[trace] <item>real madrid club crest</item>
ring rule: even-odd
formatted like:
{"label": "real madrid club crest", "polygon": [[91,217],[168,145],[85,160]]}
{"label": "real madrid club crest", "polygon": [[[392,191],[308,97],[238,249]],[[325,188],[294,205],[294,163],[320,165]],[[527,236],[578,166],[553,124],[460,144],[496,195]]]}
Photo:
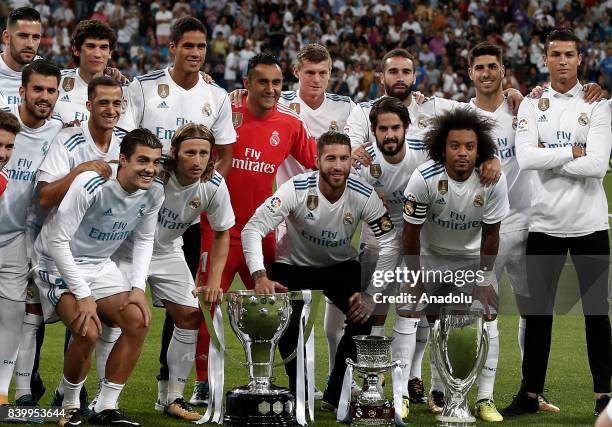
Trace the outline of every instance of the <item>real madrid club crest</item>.
{"label": "real madrid club crest", "polygon": [[550,102],[548,98],[540,98],[538,102],[538,108],[542,111],[546,111],[549,107],[549,102]]}
{"label": "real madrid club crest", "polygon": [[482,195],[479,194],[475,196],[474,199],[473,203],[475,207],[482,207],[484,203],[484,200]]}
{"label": "real madrid club crest", "polygon": [[143,217],[145,213],[146,204],[141,204],[138,211],[137,216],[139,217]]}
{"label": "real madrid club crest", "polygon": [[408,194],[406,197],[404,204],[404,213],[409,216],[413,215],[413,214],[415,210],[416,201],[416,197],[412,194]]}
{"label": "real madrid club crest", "polygon": [[422,129],[426,128],[427,126],[427,120],[425,116],[424,115],[420,115],[418,118],[418,127]]}
{"label": "real madrid club crest", "polygon": [[578,122],[581,126],[585,126],[588,125],[589,121],[587,113],[583,112],[579,115]]}
{"label": "real madrid club crest", "polygon": [[278,146],[280,142],[280,136],[278,131],[273,131],[272,133],[269,141],[271,146]]}
{"label": "real madrid club crest", "polygon": [[232,112],[232,123],[235,129],[236,128],[237,128],[242,124],[243,116],[241,112]]}
{"label": "real madrid club crest", "polygon": [[159,84],[157,90],[158,94],[161,98],[165,98],[168,97],[169,93],[169,85],[165,84]]}
{"label": "real madrid club crest", "polygon": [[316,195],[309,195],[307,198],[306,205],[308,209],[312,211],[315,210],[318,206],[318,196]]}
{"label": "real madrid club crest", "polygon": [[45,155],[48,153],[49,149],[49,143],[45,141],[41,148],[41,152],[44,156]]}
{"label": "real madrid club crest", "polygon": [[353,220],[354,222],[353,216],[351,212],[346,212],[343,217],[343,223],[346,225],[353,224]]}
{"label": "real madrid club crest", "polygon": [[300,113],[300,104],[298,103],[290,103],[289,106],[289,108],[295,112],[295,113],[299,115]]}
{"label": "real madrid club crest", "polygon": [[369,170],[370,168],[370,173],[373,178],[377,179],[381,177],[382,175],[382,169],[380,164],[371,164]]}
{"label": "real madrid club crest", "polygon": [[71,77],[66,77],[63,82],[62,85],[63,90],[67,92],[71,91],[74,87],[75,81],[75,79]]}
{"label": "real madrid club crest", "polygon": [[513,130],[516,130],[517,126],[518,120],[516,116],[514,116],[512,120],[512,126]]}
{"label": "real madrid club crest", "polygon": [[386,232],[392,229],[393,228],[393,224],[391,220],[388,217],[384,216],[380,219],[380,227],[382,231]]}
{"label": "real madrid club crest", "polygon": [[194,209],[194,210],[199,208],[201,206],[201,202],[200,198],[196,196],[195,198],[191,200],[189,204],[190,208]]}
{"label": "real madrid club crest", "polygon": [[338,131],[338,126],[336,121],[334,120],[332,120],[330,124],[329,129],[331,131]]}
{"label": "real madrid club crest", "polygon": [[211,105],[209,103],[205,103],[203,106],[202,111],[203,115],[207,116],[205,117],[210,117],[210,116],[212,113]]}
{"label": "real madrid club crest", "polygon": [[447,193],[448,189],[448,180],[440,180],[438,183],[438,191],[441,195],[445,195]]}

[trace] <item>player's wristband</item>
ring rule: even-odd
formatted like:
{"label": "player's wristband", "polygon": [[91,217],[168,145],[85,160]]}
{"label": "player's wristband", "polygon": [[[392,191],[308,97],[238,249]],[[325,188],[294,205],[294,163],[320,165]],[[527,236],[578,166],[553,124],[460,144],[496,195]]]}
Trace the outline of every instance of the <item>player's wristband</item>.
{"label": "player's wristband", "polygon": [[482,287],[486,287],[491,285],[493,280],[494,272],[493,270],[482,270],[482,274],[483,280],[476,280],[476,286]]}

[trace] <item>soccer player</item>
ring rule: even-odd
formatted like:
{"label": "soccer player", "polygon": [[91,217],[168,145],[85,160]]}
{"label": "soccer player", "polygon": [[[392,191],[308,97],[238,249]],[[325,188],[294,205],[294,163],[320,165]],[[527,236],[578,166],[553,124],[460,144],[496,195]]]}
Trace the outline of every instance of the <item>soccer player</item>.
{"label": "soccer player", "polygon": [[[232,115],[238,136],[230,175],[226,179],[237,222],[230,230],[230,246],[228,258],[221,280],[221,287],[224,292],[228,290],[236,274],[239,274],[245,286],[251,290],[254,286],[254,282],[250,275],[244,258],[240,234],[244,226],[260,204],[272,194],[274,181],[279,166],[290,154],[305,167],[311,169],[315,167],[316,147],[313,140],[301,119],[290,109],[278,103],[282,86],[282,73],[278,60],[270,54],[262,53],[250,58],[245,83],[248,93],[239,107],[234,107]],[[197,372],[197,383],[190,404],[203,404],[205,400],[208,376],[206,358],[200,357],[202,354],[207,356],[209,340],[206,326],[201,323],[196,362]],[[202,224],[202,254],[208,253],[212,246],[212,230],[203,220]],[[273,262],[276,236],[272,233],[264,239],[266,262]],[[208,269],[203,263],[204,278],[206,278]],[[244,191],[247,184],[249,191]]]}
{"label": "soccer player", "polygon": [[15,116],[9,113],[0,110],[0,197],[6,189],[9,179],[6,165],[10,159],[14,150],[14,145],[15,139],[21,128],[21,125]]}
{"label": "soccer player", "polygon": [[[46,323],[61,320],[71,329],[72,338],[65,354],[63,378],[65,392],[62,406],[67,413],[59,422],[60,426],[80,424],[79,395],[89,370],[93,348],[101,330],[101,320],[119,325],[123,332],[108,358],[105,375],[97,402],[89,421],[93,424],[111,425],[126,424],[139,426],[117,410],[117,400],[138,359],[149,325],[151,316],[144,291],[148,268],[152,253],[157,215],[163,200],[163,189],[153,181],[159,171],[162,144],[148,130],[138,129],[128,133],[121,144],[120,163],[116,179],[107,180],[94,171],[83,172],[74,180],[57,210],[48,217],[35,243],[35,256],[38,262],[35,272],[35,280],[42,296],[41,300]],[[110,257],[130,235],[133,240],[133,257],[130,277],[125,277]]]}
{"label": "soccer player", "polygon": [[107,24],[97,20],[83,20],[78,23],[72,34],[71,45],[73,58],[78,68],[62,70],[62,80],[60,84],[60,95],[54,112],[61,115],[64,122],[78,124],[89,119],[89,112],[86,106],[88,99],[88,84],[92,79],[103,75],[110,59],[116,43],[116,34]]}
{"label": "soccer player", "polygon": [[42,35],[41,18],[39,12],[30,7],[21,7],[11,11],[7,19],[6,28],[2,33],[2,43],[6,49],[0,55],[0,94],[8,106],[21,105],[21,98],[19,93],[22,80],[22,71],[25,66],[33,61],[37,53]]}
{"label": "soccer player", "polygon": [[[385,271],[394,267],[399,249],[392,222],[381,200],[371,186],[349,175],[351,165],[349,137],[339,132],[329,131],[321,135],[317,143],[317,171],[296,176],[285,183],[259,207],[242,232],[244,253],[257,293],[273,293],[277,291],[308,289],[320,289],[347,315],[347,323],[336,354],[336,359],[321,406],[329,411],[338,406],[347,357],[355,357],[354,335],[368,334],[371,328],[370,309],[362,298],[360,282],[360,265],[357,259],[357,252],[351,245],[351,240],[361,220],[372,227],[382,249],[377,267]],[[287,232],[279,242],[274,264],[270,268],[265,265],[262,247],[263,238],[283,221],[287,223]],[[279,342],[279,349],[283,357],[287,357],[296,348],[300,308],[295,305],[288,328]],[[291,389],[296,390],[296,362],[285,364]]]}
{"label": "soccer player", "polygon": [[[93,171],[107,179],[112,175],[110,163],[119,161],[120,144],[125,132],[115,127],[122,112],[122,90],[120,84],[108,76],[95,77],[88,85],[88,98],[86,106],[90,118],[80,126],[65,128],[58,133],[39,169],[37,188],[40,206],[44,211],[36,221],[41,227],[48,210],[57,208],[74,180],[79,174],[88,171]],[[28,312],[35,313],[24,326],[24,333],[20,347],[20,358],[26,359],[23,363],[26,373],[33,365],[34,335],[38,326],[42,323],[42,312],[38,309],[28,306]],[[104,371],[108,355],[121,332],[120,328],[104,326],[96,345],[96,363],[99,378],[104,378]],[[53,398],[54,405],[60,405],[63,394],[63,382],[60,383]],[[82,402],[86,401],[83,390]]]}
{"label": "soccer player", "polygon": [[0,199],[0,275],[0,330],[3,344],[0,350],[0,358],[9,362],[0,365],[0,404],[7,403],[8,390],[22,333],[22,326],[25,310],[27,279],[29,267],[28,255],[30,247],[26,252],[26,222],[27,212],[32,202],[36,173],[48,150],[51,142],[63,126],[62,120],[52,114],[53,108],[57,99],[60,69],[46,60],[35,60],[24,68],[22,75],[22,86],[19,93],[22,103],[3,108],[4,112],[11,112],[19,121],[21,128],[15,139],[15,146],[13,154],[6,165],[9,180],[7,189]]}
{"label": "soccer player", "polygon": [[[197,289],[202,292],[207,303],[216,302],[221,293],[221,278],[229,247],[229,230],[235,222],[227,186],[223,177],[215,171],[211,153],[214,146],[214,135],[203,125],[190,123],[179,128],[172,138],[170,159],[160,177],[164,187],[165,198],[158,217],[154,249],[148,275],[155,306],[164,306],[174,321],[174,331],[167,350],[167,360],[169,371],[169,381],[164,381],[160,389],[166,391],[166,396],[159,396],[156,408],[174,417],[194,421],[202,417],[183,400],[183,390],[191,371],[202,314],[196,298],[192,293],[195,287],[193,279],[181,249],[182,243],[181,235],[192,223],[197,222],[202,212],[207,212],[208,222],[214,231],[213,241],[209,254],[210,266],[205,285]],[[132,248],[131,239],[123,245],[115,256],[121,269],[128,275]]]}
{"label": "soccer player", "polygon": [[[496,319],[497,302],[496,283],[493,270],[495,257],[498,251],[500,222],[508,213],[507,183],[503,174],[496,184],[485,186],[478,177],[478,167],[481,162],[493,157],[496,145],[490,133],[495,124],[472,111],[459,108],[439,116],[433,121],[431,130],[425,135],[430,160],[418,167],[413,173],[405,190],[403,241],[407,267],[418,272],[422,263],[430,270],[480,270],[484,272],[482,281],[468,284],[466,288],[473,286],[474,297],[481,301],[486,313],[486,327]],[[432,395],[435,405],[439,407],[444,406],[443,386],[436,371],[433,376]],[[444,295],[458,290],[454,283],[444,286],[438,283],[429,284],[423,283],[428,294]],[[492,384],[484,380],[481,372],[479,383],[479,397],[485,395],[492,401]],[[486,359],[492,366],[485,365],[485,371],[496,368],[497,356]],[[435,307],[428,309],[427,314],[437,315]]]}
{"label": "soccer player", "polygon": [[569,30],[556,30],[549,35],[545,44],[545,61],[550,73],[550,85],[539,100],[529,99],[522,103],[519,110],[516,138],[517,159],[521,170],[535,170],[526,252],[528,288],[530,297],[526,319],[524,351],[521,388],[512,403],[503,411],[504,417],[536,412],[538,408],[538,394],[543,392],[550,349],[554,301],[560,273],[569,250],[577,273],[585,319],[587,348],[595,395],[595,414],[602,412],[610,399],[610,381],[612,370],[611,331],[608,313],[608,273],[609,253],[607,203],[603,183],[612,144],[611,115],[608,102],[586,103],[577,75],[582,58],[578,49],[580,40]]}

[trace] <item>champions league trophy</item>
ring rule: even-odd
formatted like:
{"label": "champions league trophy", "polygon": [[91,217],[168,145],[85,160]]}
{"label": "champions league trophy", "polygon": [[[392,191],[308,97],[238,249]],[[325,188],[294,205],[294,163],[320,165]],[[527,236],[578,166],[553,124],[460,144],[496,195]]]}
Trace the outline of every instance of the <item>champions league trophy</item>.
{"label": "champions league trophy", "polygon": [[400,361],[392,361],[391,344],[393,337],[359,335],[352,337],[356,344],[357,354],[357,363],[353,362],[350,358],[346,358],[346,363],[352,366],[364,376],[364,383],[361,393],[351,405],[352,426],[394,426],[395,411],[393,401],[386,400],[379,375],[399,365]]}
{"label": "champions league trophy", "polygon": [[256,294],[251,291],[240,291],[229,293],[228,310],[232,328],[242,344],[245,352],[249,378],[247,385],[233,389],[226,394],[226,405],[224,421],[229,424],[244,426],[249,425],[284,426],[296,424],[295,411],[295,397],[288,389],[272,384],[275,351],[278,341],[288,327],[292,311],[290,293],[264,294]]}
{"label": "champions league trophy", "polygon": [[488,354],[488,335],[484,325],[482,310],[457,307],[442,307],[439,320],[433,328],[434,363],[446,388],[446,398],[442,414],[437,417],[441,427],[461,427],[474,425],[476,420],[470,413],[467,401],[467,395],[482,368]]}

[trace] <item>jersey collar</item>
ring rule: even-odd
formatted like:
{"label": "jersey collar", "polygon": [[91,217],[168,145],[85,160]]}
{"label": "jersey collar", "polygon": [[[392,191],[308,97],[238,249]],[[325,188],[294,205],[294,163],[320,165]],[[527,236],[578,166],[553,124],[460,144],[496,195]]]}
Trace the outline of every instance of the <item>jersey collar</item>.
{"label": "jersey collar", "polygon": [[549,89],[551,96],[551,97],[558,98],[564,97],[567,98],[571,98],[575,97],[579,94],[582,89],[582,85],[578,82],[577,83],[573,88],[568,91],[564,93],[562,93],[558,92],[553,89],[552,85],[549,85]]}

